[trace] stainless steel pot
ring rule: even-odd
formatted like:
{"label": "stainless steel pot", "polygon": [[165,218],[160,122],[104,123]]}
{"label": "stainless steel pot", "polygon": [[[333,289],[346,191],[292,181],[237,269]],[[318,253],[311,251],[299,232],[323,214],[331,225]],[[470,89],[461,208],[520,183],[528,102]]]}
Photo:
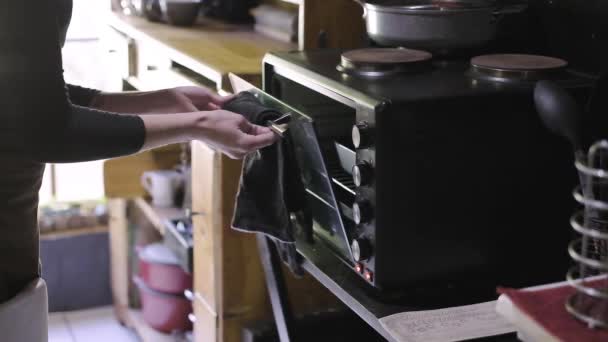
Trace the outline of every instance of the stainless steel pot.
{"label": "stainless steel pot", "polygon": [[368,35],[372,40],[381,45],[424,49],[435,52],[446,52],[451,50],[468,48],[480,46],[492,40],[496,34],[497,23],[504,14],[522,12],[527,6],[522,4],[505,6],[499,6],[495,2],[479,0],[475,1],[465,0],[432,1],[426,0],[385,1],[381,3],[364,2],[363,0],[354,0],[363,6]]}

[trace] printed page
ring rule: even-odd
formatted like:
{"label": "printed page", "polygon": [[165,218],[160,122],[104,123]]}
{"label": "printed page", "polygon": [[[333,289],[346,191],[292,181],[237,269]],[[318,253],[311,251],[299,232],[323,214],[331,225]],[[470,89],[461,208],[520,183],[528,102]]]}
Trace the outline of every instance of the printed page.
{"label": "printed page", "polygon": [[496,301],[442,309],[399,313],[381,318],[380,322],[395,340],[401,342],[446,342],[459,341],[514,332],[515,328],[504,318],[496,313]]}

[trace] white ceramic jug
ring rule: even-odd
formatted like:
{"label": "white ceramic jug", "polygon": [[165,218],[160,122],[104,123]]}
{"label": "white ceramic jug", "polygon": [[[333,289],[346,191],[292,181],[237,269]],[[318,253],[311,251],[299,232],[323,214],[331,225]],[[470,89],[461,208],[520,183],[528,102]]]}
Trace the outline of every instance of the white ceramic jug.
{"label": "white ceramic jug", "polygon": [[141,179],[142,185],[152,197],[152,205],[160,207],[171,207],[175,206],[175,197],[178,189],[183,186],[184,178],[183,174],[174,170],[156,170],[144,172]]}

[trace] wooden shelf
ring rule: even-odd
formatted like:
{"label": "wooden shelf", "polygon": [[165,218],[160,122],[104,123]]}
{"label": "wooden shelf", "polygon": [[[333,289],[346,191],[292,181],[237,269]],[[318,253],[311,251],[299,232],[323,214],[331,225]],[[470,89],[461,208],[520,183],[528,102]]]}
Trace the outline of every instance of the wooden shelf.
{"label": "wooden shelf", "polygon": [[124,15],[112,12],[108,17],[107,21],[110,26],[134,40],[158,46],[159,50],[172,60],[205,77],[217,84],[219,89],[226,89],[227,73],[233,73],[246,78],[259,77],[261,73],[262,61],[265,54],[270,51],[287,51],[296,49],[297,45],[279,41],[258,33],[249,25],[238,25],[226,23],[208,18],[204,18],[197,24],[191,27],[177,27],[166,24],[150,22],[143,18]]}
{"label": "wooden shelf", "polygon": [[134,329],[140,338],[144,342],[175,342],[176,338],[169,334],[165,334],[154,329],[149,326],[144,320],[141,311],[133,309],[129,309],[127,312],[127,325]]}
{"label": "wooden shelf", "polygon": [[40,234],[40,239],[46,240],[50,240],[71,237],[82,235],[100,233],[107,233],[109,229],[108,226],[94,226],[92,227],[85,227],[81,228],[67,229],[55,231],[51,231],[45,232]]}
{"label": "wooden shelf", "polygon": [[156,207],[152,205],[147,201],[143,198],[139,197],[134,200],[135,205],[140,209],[152,224],[160,233],[162,235],[164,235],[166,229],[164,223],[167,220],[178,219],[184,217],[184,213],[183,209],[179,208],[162,208]]}

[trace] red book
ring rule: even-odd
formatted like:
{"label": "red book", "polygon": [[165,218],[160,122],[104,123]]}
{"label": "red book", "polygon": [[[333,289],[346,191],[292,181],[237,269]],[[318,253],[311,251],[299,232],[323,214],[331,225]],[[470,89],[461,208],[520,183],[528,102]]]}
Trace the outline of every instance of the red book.
{"label": "red book", "polygon": [[[518,329],[518,333],[521,339],[527,342],[541,341],[581,342],[608,342],[608,330],[599,328],[595,329],[589,328],[587,324],[577,319],[567,312],[565,305],[567,299],[576,292],[567,282],[554,284],[519,290],[506,288],[499,288],[500,295],[497,305],[497,311],[510,321]],[[577,295],[578,307],[595,317],[603,317],[608,320],[608,301],[597,301],[582,295]],[[606,277],[587,283],[593,286],[606,285]]]}

